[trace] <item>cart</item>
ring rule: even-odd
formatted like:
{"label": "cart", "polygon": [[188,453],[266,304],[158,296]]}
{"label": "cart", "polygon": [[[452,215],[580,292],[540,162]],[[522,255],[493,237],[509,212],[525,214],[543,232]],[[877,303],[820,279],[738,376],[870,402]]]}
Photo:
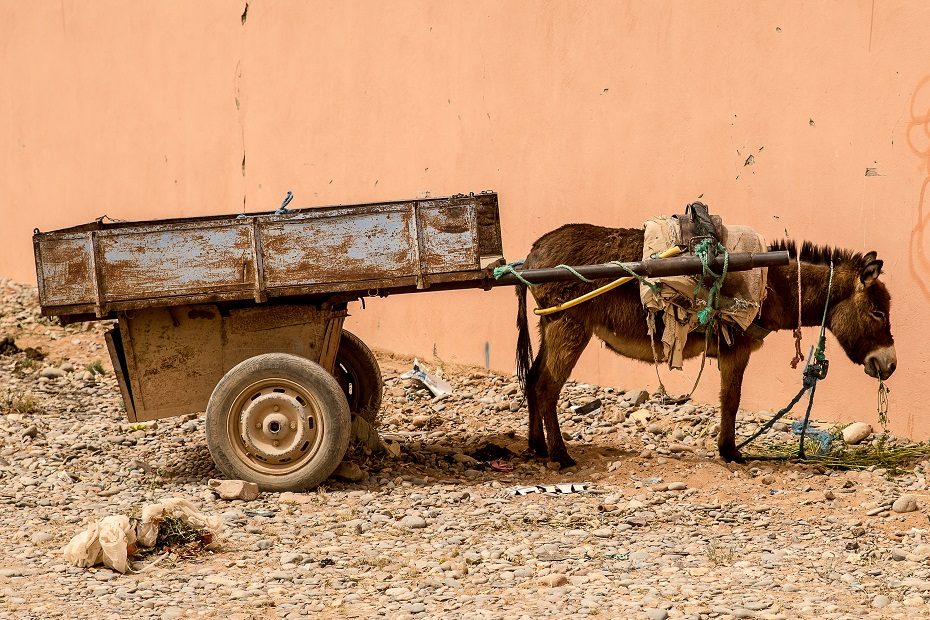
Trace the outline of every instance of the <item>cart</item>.
{"label": "cart", "polygon": [[[64,322],[116,319],[105,339],[129,420],[136,422],[205,411],[207,443],[216,465],[226,476],[255,482],[264,490],[303,490],[320,484],[336,469],[348,448],[354,415],[374,425],[384,386],[375,356],[359,338],[343,329],[348,303],[369,296],[514,284],[520,280],[513,273],[494,279],[491,269],[504,264],[497,193],[485,193],[358,205],[139,222],[97,220],[85,225],[44,233],[36,230],[33,239],[41,313]],[[578,267],[580,273],[602,278],[633,270],[646,275],[702,272],[700,262],[686,258],[634,263]],[[525,271],[522,278],[550,281],[575,277],[563,269]],[[765,255],[730,256],[731,271],[767,264]]]}

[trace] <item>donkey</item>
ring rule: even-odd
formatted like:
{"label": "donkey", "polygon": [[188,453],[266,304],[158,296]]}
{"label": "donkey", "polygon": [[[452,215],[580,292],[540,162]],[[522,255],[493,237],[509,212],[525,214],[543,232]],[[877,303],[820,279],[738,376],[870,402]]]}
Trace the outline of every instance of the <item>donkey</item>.
{"label": "donkey", "polygon": [[[803,243],[799,256],[793,241],[781,241],[772,245],[771,250],[788,250],[792,259],[788,265],[768,269],[767,294],[755,323],[768,331],[798,328],[798,271],[800,267],[801,302],[800,319],[802,326],[820,325],[827,297],[830,262],[835,266],[826,325],[853,363],[863,365],[867,375],[886,380],[896,369],[896,356],[889,318],[890,296],[884,284],[878,280],[883,264],[874,251],[864,254]],[[566,467],[573,465],[560,432],[556,409],[559,393],[593,334],[618,355],[654,364],[654,353],[647,331],[647,317],[636,285],[624,285],[587,302],[561,312],[540,317],[540,350],[534,361],[526,313],[526,285],[517,286],[518,305],[517,372],[525,391],[529,412],[529,449]],[[541,237],[534,244],[523,266],[527,269],[546,268],[561,264],[598,264],[615,260],[634,261],[641,259],[644,236],[642,229],[611,228],[585,224],[568,224]],[[718,452],[725,461],[744,461],[735,444],[735,422],[740,401],[743,376],[751,354],[762,346],[762,341],[735,328],[731,344],[711,337],[706,356],[717,359],[721,378]],[[577,297],[604,283],[572,281],[533,285],[532,293],[539,307],[549,307]],[[705,349],[705,334],[691,333],[685,343],[684,358],[697,357]],[[657,334],[662,332],[661,316],[656,319]]]}

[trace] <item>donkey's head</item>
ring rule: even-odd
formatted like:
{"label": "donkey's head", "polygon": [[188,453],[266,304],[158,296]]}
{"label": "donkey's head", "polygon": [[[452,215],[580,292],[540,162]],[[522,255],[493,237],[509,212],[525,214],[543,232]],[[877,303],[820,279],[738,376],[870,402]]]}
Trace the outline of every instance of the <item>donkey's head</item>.
{"label": "donkey's head", "polygon": [[886,379],[896,370],[896,356],[890,321],[890,296],[884,284],[878,280],[884,262],[878,259],[875,251],[865,254],[833,255],[840,260],[836,264],[831,305],[827,325],[853,363],[863,365],[868,376]]}

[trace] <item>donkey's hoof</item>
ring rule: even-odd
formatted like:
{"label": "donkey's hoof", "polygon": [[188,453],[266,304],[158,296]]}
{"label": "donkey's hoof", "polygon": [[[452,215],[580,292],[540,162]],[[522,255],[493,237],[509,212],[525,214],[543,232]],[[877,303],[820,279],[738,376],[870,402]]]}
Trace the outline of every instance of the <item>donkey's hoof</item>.
{"label": "donkey's hoof", "polygon": [[544,442],[540,443],[530,442],[529,444],[529,448],[536,456],[541,457],[548,457],[548,449]]}
{"label": "donkey's hoof", "polygon": [[739,450],[734,448],[729,450],[720,450],[720,457],[726,462],[731,462],[739,464],[742,464],[746,462],[746,460],[743,456]]}
{"label": "donkey's hoof", "polygon": [[557,464],[559,469],[566,469],[572,467],[576,465],[576,461],[572,458],[566,454],[560,457],[553,458],[548,464],[547,462],[547,467],[552,466],[553,470]]}

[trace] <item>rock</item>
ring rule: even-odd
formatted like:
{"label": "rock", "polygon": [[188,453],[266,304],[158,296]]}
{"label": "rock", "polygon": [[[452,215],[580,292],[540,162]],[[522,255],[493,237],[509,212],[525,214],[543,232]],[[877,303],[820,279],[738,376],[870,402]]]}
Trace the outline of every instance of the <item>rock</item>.
{"label": "rock", "polygon": [[883,608],[889,605],[891,601],[889,597],[884,595],[876,595],[872,600],[870,605],[874,608]]}
{"label": "rock", "polygon": [[629,415],[628,418],[632,420],[641,426],[645,426],[648,421],[652,416],[652,412],[647,409],[638,409]]}
{"label": "rock", "polygon": [[650,620],[666,620],[668,617],[668,613],[666,610],[662,609],[647,608],[643,610],[646,616]]}
{"label": "rock", "polygon": [[379,451],[382,445],[380,438],[377,432],[362,415],[354,415],[352,418],[352,424],[351,433],[352,441],[356,442],[374,452]]}
{"label": "rock", "polygon": [[600,528],[596,529],[591,533],[595,536],[599,538],[610,538],[613,534],[612,528],[606,527],[604,528]]}
{"label": "rock", "polygon": [[907,494],[905,494],[896,499],[892,505],[892,510],[897,513],[905,513],[917,510],[917,500],[915,496]]}
{"label": "rock", "polygon": [[408,529],[420,529],[425,528],[427,524],[426,520],[421,517],[412,515],[409,515],[400,520],[400,525]]}
{"label": "rock", "polygon": [[359,465],[353,462],[342,461],[332,475],[335,478],[349,482],[359,482],[363,480],[367,477],[367,473],[361,469]]}
{"label": "rock", "polygon": [[245,501],[251,501],[257,499],[259,495],[259,488],[257,484],[241,480],[224,480],[210,479],[208,483],[212,491],[222,499],[227,500],[239,499]]}
{"label": "rock", "polygon": [[23,437],[31,438],[35,438],[38,434],[38,430],[35,425],[31,425],[24,430],[22,434]]}
{"label": "rock", "polygon": [[39,374],[41,378],[42,377],[50,379],[59,378],[66,376],[66,373],[62,370],[58,368],[50,367],[46,367],[41,370]]}
{"label": "rock", "polygon": [[279,494],[278,501],[285,504],[308,504],[314,502],[314,496],[305,493],[283,492]]}
{"label": "rock", "polygon": [[415,428],[421,428],[428,425],[431,421],[432,417],[428,415],[417,415],[412,418],[411,423]]}
{"label": "rock", "polygon": [[301,564],[304,560],[304,556],[299,553],[287,552],[281,554],[280,562],[282,565],[291,564]]}
{"label": "rock", "polygon": [[559,573],[551,573],[551,574],[544,576],[541,580],[542,585],[545,585],[551,587],[559,587],[570,583],[566,575]]}
{"label": "rock", "polygon": [[672,482],[667,485],[667,490],[672,491],[681,491],[687,489],[687,485],[683,482]]}
{"label": "rock", "polygon": [[867,438],[873,431],[872,427],[869,424],[861,422],[856,422],[845,427],[842,432],[844,442],[849,445],[854,445],[858,444]]}
{"label": "rock", "polygon": [[644,390],[637,390],[626,393],[624,397],[626,401],[630,403],[630,406],[637,407],[646,402],[650,396],[648,392]]}

